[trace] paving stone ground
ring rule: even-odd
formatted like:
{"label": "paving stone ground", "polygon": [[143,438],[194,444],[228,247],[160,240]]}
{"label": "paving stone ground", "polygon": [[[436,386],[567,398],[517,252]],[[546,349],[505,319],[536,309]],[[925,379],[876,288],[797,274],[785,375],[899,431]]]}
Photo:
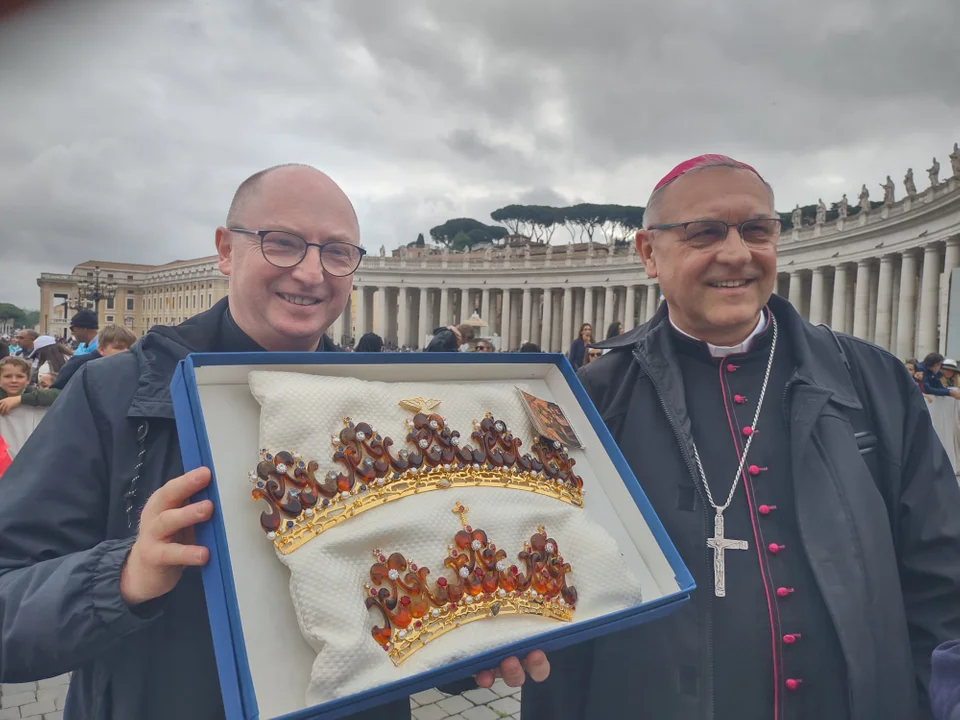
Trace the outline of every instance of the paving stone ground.
{"label": "paving stone ground", "polygon": [[[497,680],[492,689],[474,689],[459,695],[448,695],[437,690],[426,690],[411,697],[410,702],[413,720],[520,720],[520,689],[507,687],[501,680]],[[57,677],[37,682],[14,684],[0,684],[0,720],[62,720],[62,712],[69,681],[69,675],[62,675]]]}
{"label": "paving stone ground", "polygon": [[64,703],[69,683],[69,674],[34,682],[14,684],[5,683],[0,685],[0,720],[62,720]]}

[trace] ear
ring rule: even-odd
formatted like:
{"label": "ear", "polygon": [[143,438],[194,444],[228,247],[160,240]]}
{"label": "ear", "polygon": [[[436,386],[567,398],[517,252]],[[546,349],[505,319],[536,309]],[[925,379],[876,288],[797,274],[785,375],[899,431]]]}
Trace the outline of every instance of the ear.
{"label": "ear", "polygon": [[658,276],[657,266],[652,241],[652,232],[647,230],[639,230],[636,234],[635,242],[638,254],[642,261],[648,277],[655,278]]}
{"label": "ear", "polygon": [[228,230],[221,226],[216,229],[215,241],[218,257],[218,267],[223,274],[229,276],[231,273],[233,256],[232,247],[232,239]]}

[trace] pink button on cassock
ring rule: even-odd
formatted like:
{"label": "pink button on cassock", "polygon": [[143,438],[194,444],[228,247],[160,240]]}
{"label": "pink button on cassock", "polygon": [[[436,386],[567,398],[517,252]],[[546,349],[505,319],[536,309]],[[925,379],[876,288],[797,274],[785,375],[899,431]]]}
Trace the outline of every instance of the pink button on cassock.
{"label": "pink button on cassock", "polygon": [[794,592],[794,589],[790,588],[783,587],[779,587],[776,591],[777,595],[781,598],[785,598]]}
{"label": "pink button on cassock", "polygon": [[783,636],[783,642],[786,644],[793,644],[802,637],[800,634],[787,634]]}
{"label": "pink button on cassock", "polygon": [[785,684],[788,690],[794,691],[798,689],[802,682],[802,679],[796,679],[790,678],[785,681]]}
{"label": "pink button on cassock", "polygon": [[742,429],[742,434],[749,437],[754,432],[752,428],[748,426],[747,426]]}
{"label": "pink button on cassock", "polygon": [[774,543],[770,543],[768,546],[769,553],[775,554],[779,553],[781,550],[785,549],[785,546]]}
{"label": "pink button on cassock", "polygon": [[726,370],[728,373],[732,373],[736,371],[737,367],[737,366],[731,363],[726,365]]}
{"label": "pink button on cassock", "polygon": [[746,402],[746,398],[740,394],[736,394],[733,399],[736,404],[743,404]]}

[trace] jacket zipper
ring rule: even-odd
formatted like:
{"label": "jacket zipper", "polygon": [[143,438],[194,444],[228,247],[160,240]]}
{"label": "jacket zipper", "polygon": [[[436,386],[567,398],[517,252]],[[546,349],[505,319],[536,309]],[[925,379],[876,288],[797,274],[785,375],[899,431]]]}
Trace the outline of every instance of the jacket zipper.
{"label": "jacket zipper", "polygon": [[[700,497],[703,511],[704,532],[709,534],[710,528],[709,503],[698,479],[691,459],[675,422],[665,403],[661,390],[657,382],[638,354],[634,351],[634,357],[649,379],[654,388],[664,413],[673,432],[696,489]],[[706,597],[706,603],[708,610],[706,614],[707,638],[708,650],[705,677],[709,702],[709,713],[708,717],[712,720],[714,715],[713,659],[714,655],[712,609],[712,595],[708,593]],[[705,552],[703,561],[710,567],[712,563]],[[709,582],[710,590],[714,589],[712,578]],[[711,577],[708,571],[707,578]]]}

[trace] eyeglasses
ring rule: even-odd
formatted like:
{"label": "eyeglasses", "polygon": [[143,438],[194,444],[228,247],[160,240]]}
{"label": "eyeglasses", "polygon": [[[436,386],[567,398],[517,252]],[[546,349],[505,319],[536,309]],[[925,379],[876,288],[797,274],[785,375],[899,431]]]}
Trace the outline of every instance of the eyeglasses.
{"label": "eyeglasses", "polygon": [[649,230],[669,230],[677,228],[684,228],[684,241],[698,248],[706,248],[714,246],[725,240],[731,227],[736,229],[746,245],[762,248],[775,242],[780,234],[782,223],[781,218],[760,218],[745,221],[741,223],[728,223],[718,220],[699,220],[650,226]]}
{"label": "eyeglasses", "polygon": [[259,236],[262,255],[269,263],[280,268],[292,268],[302,262],[311,246],[318,248],[322,269],[331,275],[340,277],[349,276],[357,270],[366,250],[351,243],[340,241],[331,241],[321,244],[307,242],[303,237],[291,232],[272,230],[254,230],[232,227],[228,231]]}
{"label": "eyeglasses", "polygon": [[479,344],[476,348],[477,353],[478,352],[492,352],[493,348],[492,347],[487,345]]}

